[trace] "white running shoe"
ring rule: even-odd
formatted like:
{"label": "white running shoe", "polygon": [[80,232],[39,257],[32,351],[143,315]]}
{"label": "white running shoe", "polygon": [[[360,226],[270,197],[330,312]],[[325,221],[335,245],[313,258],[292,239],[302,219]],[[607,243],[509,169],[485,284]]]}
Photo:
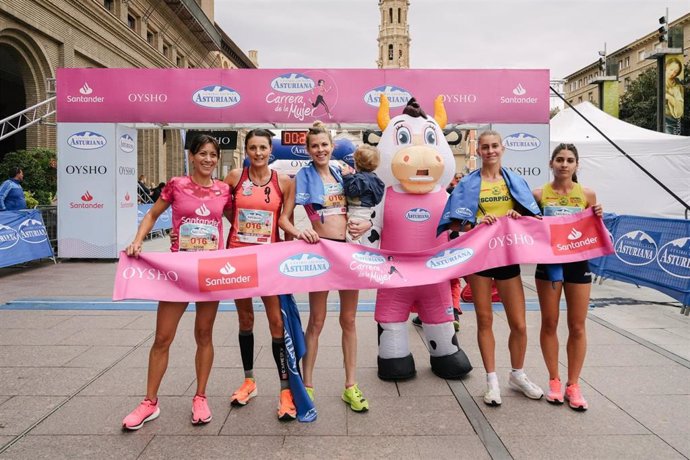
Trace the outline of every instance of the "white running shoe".
{"label": "white running shoe", "polygon": [[493,387],[493,386],[487,384],[487,389],[483,397],[485,404],[492,406],[497,406],[501,405],[502,401],[501,402],[500,388],[497,386]]}
{"label": "white running shoe", "polygon": [[510,372],[509,379],[509,385],[511,389],[522,392],[526,396],[531,399],[537,400],[542,398],[543,394],[543,390],[537,385],[530,381],[525,373],[523,373],[519,376],[515,376],[513,372]]}

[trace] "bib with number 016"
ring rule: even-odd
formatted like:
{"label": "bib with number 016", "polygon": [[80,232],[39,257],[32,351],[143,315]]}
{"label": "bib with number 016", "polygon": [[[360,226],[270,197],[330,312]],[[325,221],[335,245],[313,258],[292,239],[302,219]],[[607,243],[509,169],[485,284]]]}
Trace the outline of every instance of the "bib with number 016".
{"label": "bib with number 016", "polygon": [[179,247],[181,251],[192,251],[215,250],[219,248],[219,234],[217,226],[195,223],[185,223],[180,226],[179,235]]}
{"label": "bib with number 016", "polygon": [[271,242],[272,237],[274,213],[264,210],[243,209],[241,208],[237,210],[238,214],[238,222],[237,237],[240,242],[258,244],[266,244]]}

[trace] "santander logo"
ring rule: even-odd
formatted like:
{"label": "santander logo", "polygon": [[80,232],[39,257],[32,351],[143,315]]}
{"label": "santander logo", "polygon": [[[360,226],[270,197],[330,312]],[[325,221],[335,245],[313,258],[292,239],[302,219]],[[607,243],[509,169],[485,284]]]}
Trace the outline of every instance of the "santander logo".
{"label": "santander logo", "polygon": [[237,269],[230,264],[230,262],[227,262],[219,271],[221,274],[226,275],[230,275],[236,272]]}
{"label": "santander logo", "polygon": [[518,85],[512,90],[513,94],[517,96],[521,96],[527,93],[527,90],[520,84],[522,83],[518,83]]}
{"label": "santander logo", "polygon": [[125,201],[129,202],[131,198],[128,192],[127,192],[124,198],[125,200]]}
{"label": "santander logo", "polygon": [[259,281],[256,253],[242,256],[214,258],[204,258],[198,260],[198,278],[199,288],[202,292],[225,290],[230,290],[254,287],[258,287]]}
{"label": "santander logo", "polygon": [[[104,208],[104,204],[102,202],[94,201],[94,196],[87,190],[81,197],[81,202],[70,201],[69,207],[73,209],[100,209]],[[133,206],[133,203],[130,205]]]}
{"label": "santander logo", "polygon": [[554,224],[550,225],[551,241],[552,250],[554,254],[559,255],[574,254],[604,247],[605,243],[600,239],[592,218],[588,218],[577,223],[577,228],[572,223],[568,224]]}
{"label": "santander logo", "polygon": [[570,233],[567,238],[569,238],[567,239],[573,241],[577,240],[582,237],[583,234],[575,228],[572,228],[572,229]]}
{"label": "santander logo", "polygon": [[209,216],[211,212],[210,211],[206,206],[205,204],[202,204],[200,207],[195,210],[195,214],[199,216],[204,217]]}
{"label": "santander logo", "polygon": [[83,86],[80,88],[79,92],[83,95],[90,95],[93,91],[93,89],[89,87],[88,83],[86,81]]}

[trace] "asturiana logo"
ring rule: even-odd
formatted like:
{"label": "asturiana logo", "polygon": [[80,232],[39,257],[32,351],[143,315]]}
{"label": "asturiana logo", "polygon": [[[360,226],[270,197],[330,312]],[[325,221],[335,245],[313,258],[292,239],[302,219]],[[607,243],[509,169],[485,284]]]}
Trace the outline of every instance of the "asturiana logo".
{"label": "asturiana logo", "polygon": [[308,92],[315,88],[315,84],[313,80],[306,75],[298,73],[287,73],[277,77],[271,81],[271,88],[277,91],[285,93],[294,94]]}
{"label": "asturiana logo", "polygon": [[362,263],[370,265],[378,265],[382,264],[386,262],[386,258],[379,254],[367,251],[357,252],[352,254],[352,258],[356,261]]}
{"label": "asturiana logo", "polygon": [[457,208],[454,212],[458,217],[468,218],[472,216],[473,215],[470,209],[463,207],[459,207],[461,208]]}
{"label": "asturiana logo", "polygon": [[0,224],[0,250],[9,249],[18,243],[19,239],[18,232],[13,228],[6,225]]}
{"label": "asturiana logo", "polygon": [[211,85],[197,90],[192,96],[193,102],[201,106],[209,108],[223,108],[233,106],[239,103],[242,98],[238,92],[231,88],[220,85]]}
{"label": "asturiana logo", "polygon": [[89,131],[76,132],[67,138],[67,144],[71,147],[82,150],[93,150],[101,148],[107,144],[107,141],[105,137],[98,133]]}
{"label": "asturiana logo", "polygon": [[119,140],[120,150],[126,153],[130,153],[133,152],[136,146],[133,137],[128,134],[123,134],[120,138]]}
{"label": "asturiana logo", "polygon": [[302,278],[318,276],[328,271],[330,267],[328,260],[318,254],[305,253],[303,254],[298,254],[287,259],[282,262],[279,267],[280,272],[288,276]]}
{"label": "asturiana logo", "polygon": [[406,219],[412,222],[423,222],[428,220],[431,216],[430,212],[423,208],[414,208],[407,211],[405,215]]}
{"label": "asturiana logo", "polygon": [[507,149],[515,151],[528,151],[536,149],[541,146],[541,141],[536,137],[530,134],[526,133],[515,133],[505,137],[503,144]]}
{"label": "asturiana logo", "polygon": [[436,254],[426,262],[426,267],[432,269],[443,269],[451,267],[467,261],[473,256],[474,250],[470,248],[450,248]]}
{"label": "asturiana logo", "polygon": [[41,243],[47,240],[47,232],[45,226],[40,221],[30,218],[23,221],[18,228],[18,232],[21,239],[28,243],[33,244]]}
{"label": "asturiana logo", "polygon": [[260,212],[250,210],[243,214],[247,221],[249,222],[256,223],[260,223],[264,221],[264,215]]}
{"label": "asturiana logo", "polygon": [[635,230],[622,235],[615,243],[614,247],[616,257],[623,262],[629,265],[638,266],[649,264],[657,257],[658,247],[655,241],[650,235],[643,231],[639,230]]}
{"label": "asturiana logo", "polygon": [[291,153],[295,156],[305,158],[311,158],[309,154],[306,150],[306,146],[297,145],[296,146],[292,146],[291,151]]}
{"label": "asturiana logo", "polygon": [[529,96],[524,96],[529,92],[522,85],[521,83],[518,83],[516,87],[512,90],[513,96],[507,97],[501,95],[500,102],[502,104],[535,104],[538,102],[538,98]]}
{"label": "asturiana logo", "polygon": [[659,251],[657,258],[657,262],[664,271],[677,278],[690,279],[690,237],[684,237],[666,243]]}
{"label": "asturiana logo", "polygon": [[389,85],[384,85],[373,88],[364,94],[364,102],[369,105],[375,107],[379,107],[380,99],[380,94],[384,93],[391,107],[400,107],[405,106],[412,96],[407,90],[401,87]]}

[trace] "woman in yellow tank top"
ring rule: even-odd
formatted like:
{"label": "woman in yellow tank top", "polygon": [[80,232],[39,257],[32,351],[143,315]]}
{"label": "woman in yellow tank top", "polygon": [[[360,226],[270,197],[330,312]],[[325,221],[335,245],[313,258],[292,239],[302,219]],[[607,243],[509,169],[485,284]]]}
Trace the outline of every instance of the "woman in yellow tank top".
{"label": "woman in yellow tank top", "polygon": [[[585,323],[589,304],[591,287],[591,277],[587,260],[573,263],[563,264],[563,282],[551,282],[546,274],[546,267],[539,263],[535,275],[535,279],[542,317],[540,340],[543,356],[549,372],[549,389],[546,396],[547,401],[553,404],[561,404],[567,399],[570,407],[582,412],[589,406],[583,397],[578,383],[586,352]],[[579,212],[591,206],[597,216],[601,216],[603,212],[601,205],[596,203],[596,196],[593,190],[583,187],[577,183],[576,172],[579,162],[577,148],[571,144],[559,144],[554,151],[549,164],[554,177],[553,181],[534,191],[535,199],[543,210],[545,216],[564,215]],[[569,332],[567,344],[568,364],[568,377],[564,396],[558,368],[559,364],[558,360],[559,346],[557,331],[560,298],[563,289],[566,294],[568,326]]]}

